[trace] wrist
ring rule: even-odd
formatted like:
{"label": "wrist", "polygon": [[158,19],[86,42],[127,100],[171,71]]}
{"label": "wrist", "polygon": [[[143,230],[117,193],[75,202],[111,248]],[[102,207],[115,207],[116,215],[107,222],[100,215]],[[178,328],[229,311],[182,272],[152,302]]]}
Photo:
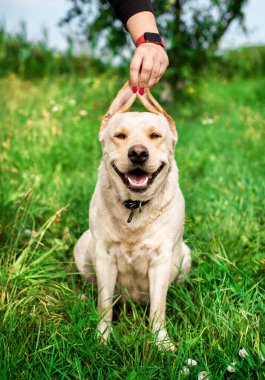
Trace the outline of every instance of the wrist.
{"label": "wrist", "polygon": [[146,11],[142,12],[140,12],[135,14],[131,17],[128,20],[126,25],[127,29],[129,32],[134,43],[135,44],[139,37],[145,33],[146,31],[154,33],[159,33],[157,27],[155,18],[153,13]]}
{"label": "wrist", "polygon": [[142,44],[149,43],[147,44],[152,44],[160,46],[164,49],[165,49],[165,45],[163,40],[159,34],[160,33],[146,32],[139,37],[138,38],[135,44],[136,44],[136,47],[140,46]]}

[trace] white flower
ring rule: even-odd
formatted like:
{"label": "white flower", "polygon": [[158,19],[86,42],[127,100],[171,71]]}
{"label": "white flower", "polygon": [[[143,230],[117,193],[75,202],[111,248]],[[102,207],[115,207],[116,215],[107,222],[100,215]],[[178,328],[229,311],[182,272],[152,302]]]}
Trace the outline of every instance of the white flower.
{"label": "white flower", "polygon": [[24,230],[24,234],[26,237],[30,237],[33,236],[31,237],[36,237],[37,235],[36,231],[28,229],[26,229]]}
{"label": "white flower", "polygon": [[189,366],[196,366],[197,365],[197,361],[190,358],[186,361],[186,364]]}
{"label": "white flower", "polygon": [[89,84],[93,82],[93,79],[91,78],[86,78],[84,81],[85,84]]}
{"label": "white flower", "polygon": [[243,357],[248,356],[248,355],[247,351],[243,348],[239,350],[239,356],[243,358]]}
{"label": "white flower", "polygon": [[209,125],[213,124],[214,120],[211,118],[206,118],[201,121],[203,125]]}
{"label": "white flower", "polygon": [[85,116],[89,113],[85,110],[81,109],[79,112],[80,116]]}
{"label": "white flower", "polygon": [[59,104],[55,104],[52,108],[52,112],[56,113],[57,112],[61,109],[61,106]]}
{"label": "white flower", "polygon": [[71,105],[75,105],[76,104],[76,100],[72,98],[71,97],[68,101],[69,104]]}
{"label": "white flower", "polygon": [[227,370],[228,372],[233,373],[235,372],[235,368],[231,365],[228,365]]}
{"label": "white flower", "polygon": [[190,371],[188,367],[184,366],[180,373],[182,374],[189,375]]}
{"label": "white flower", "polygon": [[207,371],[203,371],[201,372],[200,372],[198,376],[198,380],[210,380],[210,376]]}

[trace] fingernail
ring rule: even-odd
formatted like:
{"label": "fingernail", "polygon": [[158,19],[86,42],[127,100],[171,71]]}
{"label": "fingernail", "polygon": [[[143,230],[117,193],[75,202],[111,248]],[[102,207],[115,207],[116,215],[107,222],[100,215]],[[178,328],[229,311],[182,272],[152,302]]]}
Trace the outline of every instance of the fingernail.
{"label": "fingernail", "polygon": [[136,93],[137,92],[137,88],[138,87],[134,86],[132,88],[133,93]]}
{"label": "fingernail", "polygon": [[145,88],[144,90],[144,88],[140,88],[139,91],[140,95],[143,95],[144,93]]}

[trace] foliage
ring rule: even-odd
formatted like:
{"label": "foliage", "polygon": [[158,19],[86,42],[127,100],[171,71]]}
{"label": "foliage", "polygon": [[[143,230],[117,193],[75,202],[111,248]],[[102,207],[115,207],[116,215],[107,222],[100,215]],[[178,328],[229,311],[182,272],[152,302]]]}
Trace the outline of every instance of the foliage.
{"label": "foliage", "polygon": [[58,52],[48,47],[47,42],[44,37],[42,41],[35,43],[30,42],[27,38],[25,23],[22,23],[20,32],[14,35],[6,33],[4,27],[0,25],[0,76],[4,76],[9,73],[16,73],[25,78],[33,78],[42,76],[75,73],[84,74],[91,66],[101,68],[102,66],[99,62],[95,63],[93,58],[85,55],[74,55],[71,42],[66,52]]}
{"label": "foliage", "polygon": [[[154,0],[153,3],[159,29],[165,39],[172,68],[171,72],[175,79],[189,77],[192,72],[204,69],[208,61],[208,57],[211,57],[216,50],[222,37],[233,21],[238,21],[243,25],[244,14],[243,7],[248,0],[208,0],[204,2],[199,2],[196,0]],[[108,1],[104,0],[99,0],[95,10],[95,2],[91,0],[71,0],[72,6],[65,17],[62,21],[62,25],[68,23],[77,18],[82,32],[86,34],[95,52],[100,48],[100,56],[104,59],[108,59],[113,55],[118,55],[122,57],[127,50],[123,48],[130,46],[128,42],[128,34],[126,37],[121,23],[117,21]]]}
{"label": "foliage", "polygon": [[[184,88],[192,100],[188,103],[173,103],[166,108],[176,118],[179,135],[176,156],[180,173],[180,183],[186,199],[186,221],[185,238],[192,250],[193,265],[186,283],[171,286],[167,300],[167,323],[170,335],[178,349],[175,354],[159,352],[153,343],[147,319],[148,309],[135,305],[118,310],[109,347],[101,347],[95,337],[97,320],[95,288],[81,282],[73,263],[73,246],[79,236],[87,227],[87,209],[96,182],[101,150],[97,140],[100,118],[125,78],[107,73],[102,76],[82,78],[68,76],[24,82],[13,74],[0,80],[1,165],[0,260],[0,357],[1,379],[124,379],[181,379],[180,371],[189,356],[198,362],[198,366],[191,368],[191,378],[197,378],[198,371],[207,370],[213,379],[227,378],[226,367],[235,359],[235,374],[229,375],[235,379],[264,379],[264,340],[264,289],[261,284],[264,277],[264,174],[265,158],[264,153],[265,79],[224,81],[208,80],[202,86]],[[249,354],[243,360],[237,353],[243,346]]]}
{"label": "foliage", "polygon": [[225,75],[226,77],[231,78],[236,76],[243,78],[250,78],[256,76],[260,77],[264,76],[265,70],[265,46],[253,46],[249,47],[245,47],[239,48],[235,50],[230,50],[226,51],[215,60],[214,68],[217,74]]}
{"label": "foliage", "polygon": [[[6,76],[7,74],[14,73],[25,79],[30,78],[38,78],[48,76],[57,76],[63,74],[76,74],[80,76],[93,75],[97,75],[105,70],[111,75],[109,65],[105,65],[97,59],[83,54],[74,54],[74,43],[70,43],[66,52],[58,52],[50,48],[44,38],[41,42],[35,43],[31,42],[27,39],[25,26],[22,26],[20,32],[14,35],[6,33],[3,27],[0,28],[0,77]],[[231,51],[226,51],[213,58],[209,66],[212,74],[227,78],[240,77],[262,77],[265,71],[265,49],[262,45],[255,47],[241,48]],[[128,65],[123,67],[112,68],[112,73],[119,73],[119,75],[123,75],[128,72]],[[170,67],[166,73],[165,78],[169,80],[172,74]],[[186,88],[193,79],[187,75]],[[185,96],[185,86],[182,92],[181,96]]]}

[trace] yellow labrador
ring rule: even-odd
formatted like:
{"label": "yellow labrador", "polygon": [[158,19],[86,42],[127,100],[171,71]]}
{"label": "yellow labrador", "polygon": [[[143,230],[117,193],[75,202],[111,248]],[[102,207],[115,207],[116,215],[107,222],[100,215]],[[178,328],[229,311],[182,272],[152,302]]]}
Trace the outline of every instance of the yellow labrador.
{"label": "yellow labrador", "polygon": [[[102,318],[97,326],[101,339],[107,340],[111,328],[113,295],[121,293],[123,300],[128,298],[141,303],[150,302],[150,318],[157,343],[161,349],[175,349],[168,336],[165,323],[166,297],[169,285],[175,278],[182,279],[189,270],[191,264],[190,251],[183,241],[184,219],[185,208],[183,195],[179,187],[177,166],[174,157],[174,149],[177,139],[177,134],[173,120],[154,99],[148,89],[143,96],[132,92],[127,82],[120,91],[103,119],[100,132],[100,139],[103,150],[103,159],[99,169],[99,178],[91,201],[89,217],[90,228],[79,239],[74,250],[76,265],[84,279],[97,281],[98,291],[98,310]],[[149,112],[128,112],[137,96]]]}

